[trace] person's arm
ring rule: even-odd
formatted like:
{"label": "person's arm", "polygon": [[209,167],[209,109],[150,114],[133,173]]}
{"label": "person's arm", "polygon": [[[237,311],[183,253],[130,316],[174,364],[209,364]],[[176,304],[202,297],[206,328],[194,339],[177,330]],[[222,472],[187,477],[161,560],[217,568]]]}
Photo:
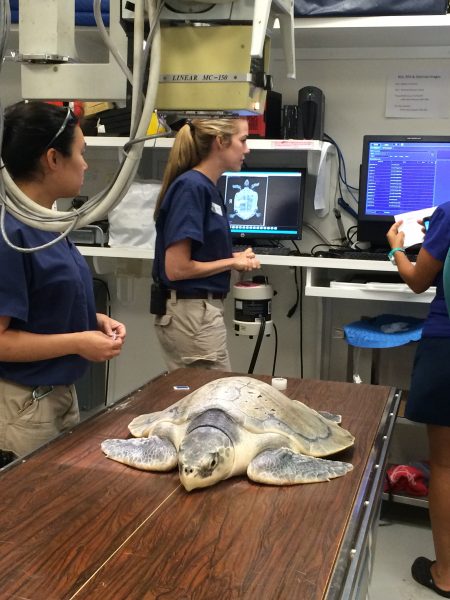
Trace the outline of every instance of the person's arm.
{"label": "person's arm", "polygon": [[260,263],[251,248],[247,248],[244,252],[236,253],[230,258],[221,259],[213,261],[203,262],[193,260],[191,256],[191,239],[186,239],[175,243],[168,247],[165,254],[165,268],[166,274],[169,280],[174,281],[206,277],[234,269],[238,271],[250,271],[260,267]]}
{"label": "person's arm", "polygon": [[[395,263],[399,273],[404,282],[410,287],[412,291],[418,294],[427,290],[433,283],[437,275],[443,266],[442,262],[434,258],[426,249],[422,247],[417,257],[417,262],[414,264],[409,260],[405,253],[399,250],[394,255]],[[387,234],[388,241],[392,249],[397,248],[403,248],[404,240],[404,233],[397,231],[402,222],[400,221],[393,224]]]}
{"label": "person's arm", "polygon": [[116,339],[99,331],[90,331],[56,334],[37,334],[10,328],[10,317],[0,316],[0,360],[6,362],[31,362],[50,359],[73,354],[79,355],[87,360],[99,362],[111,359],[119,354],[123,343],[122,337],[117,337]]}

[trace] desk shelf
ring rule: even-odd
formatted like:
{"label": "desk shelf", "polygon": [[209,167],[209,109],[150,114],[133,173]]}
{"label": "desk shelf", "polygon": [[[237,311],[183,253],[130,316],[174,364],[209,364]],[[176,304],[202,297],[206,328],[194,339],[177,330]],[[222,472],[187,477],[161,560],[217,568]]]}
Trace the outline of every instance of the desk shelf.
{"label": "desk shelf", "polygon": [[[398,58],[411,60],[413,58],[448,58],[450,51],[449,43],[450,21],[450,14],[443,15],[412,15],[357,17],[352,16],[336,17],[306,17],[294,19],[294,34],[297,59],[311,60],[365,60]],[[282,43],[281,35],[274,35],[272,39],[272,47],[281,53]]]}
{"label": "desk shelf", "polygon": [[[253,139],[248,139],[247,144],[251,150],[278,150],[294,152],[297,151],[316,152],[320,153],[324,142],[317,140],[254,139]],[[100,136],[86,136],[85,139],[88,148],[122,148],[128,141],[128,137],[108,136]],[[174,137],[161,137],[153,139],[146,140],[144,144],[144,148],[165,148],[169,149],[173,146]]]}
{"label": "desk shelf", "polygon": [[[395,283],[390,290],[390,284],[386,285],[385,289],[376,289],[368,283],[346,283],[346,279],[350,276],[360,276],[371,282],[383,281],[386,275],[397,275],[397,268],[388,261],[367,261],[319,258],[311,260],[320,261],[308,266],[306,272],[305,295],[326,298],[334,298],[360,300],[372,300],[393,302],[428,303],[434,298],[436,291],[434,287],[419,295],[415,294],[403,284],[399,283],[397,288]],[[331,286],[332,281],[339,283],[335,288]],[[339,282],[344,283],[340,287]]]}
{"label": "desk shelf", "polygon": [[344,17],[296,18],[294,24],[295,44],[296,48],[333,48],[352,47],[363,48],[374,47],[445,46],[449,46],[450,15],[401,15],[399,16],[355,17],[348,16]]}

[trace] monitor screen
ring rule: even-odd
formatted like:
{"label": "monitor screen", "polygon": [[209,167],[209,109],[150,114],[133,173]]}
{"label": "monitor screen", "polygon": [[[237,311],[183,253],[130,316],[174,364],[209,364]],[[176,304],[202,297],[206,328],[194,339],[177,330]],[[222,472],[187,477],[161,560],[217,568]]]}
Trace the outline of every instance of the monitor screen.
{"label": "monitor screen", "polygon": [[224,198],[233,241],[248,239],[260,240],[269,239],[285,239],[300,240],[302,235],[302,224],[303,214],[305,170],[258,170],[235,172],[225,172],[218,182],[218,187]]}
{"label": "monitor screen", "polygon": [[411,211],[433,207],[449,199],[448,191],[450,187],[450,136],[371,136],[364,136],[360,181],[358,221],[358,240],[369,242],[375,245],[387,245],[386,232],[394,221],[395,215]]}

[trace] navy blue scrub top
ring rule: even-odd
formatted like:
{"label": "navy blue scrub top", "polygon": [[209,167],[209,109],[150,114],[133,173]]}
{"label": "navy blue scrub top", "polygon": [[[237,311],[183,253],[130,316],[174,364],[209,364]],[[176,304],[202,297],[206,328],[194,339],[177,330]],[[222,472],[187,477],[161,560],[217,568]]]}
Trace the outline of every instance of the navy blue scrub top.
{"label": "navy blue scrub top", "polygon": [[[91,274],[87,263],[76,247],[67,238],[48,248],[29,253],[23,253],[9,247],[0,233],[0,315],[10,317],[10,329],[21,330],[38,334],[57,334],[78,332],[97,329],[96,309]],[[69,355],[52,359],[29,362],[0,362],[0,377],[24,385],[70,385],[85,373],[90,363],[78,355]],[[11,242],[20,247],[33,247],[40,246],[57,237],[56,233],[43,231],[27,226],[7,213],[5,220],[7,235]]]}
{"label": "navy blue scrub top", "polygon": [[172,244],[187,239],[192,240],[192,260],[206,262],[232,257],[232,244],[230,230],[223,198],[217,188],[211,180],[198,171],[190,170],[179,176],[170,186],[164,198],[156,223],[156,231],[155,258],[153,270],[153,278],[160,281],[167,287],[181,291],[191,292],[201,290],[216,293],[228,293],[230,285],[230,270],[207,277],[171,282],[166,275],[164,265],[165,250]]}
{"label": "navy blue scrub top", "polygon": [[[429,230],[426,233],[422,247],[426,249],[434,258],[444,263],[446,258],[448,249],[450,245],[450,202],[445,202],[436,208],[431,218]],[[430,305],[430,311],[424,325],[422,337],[450,337],[450,321],[445,301],[443,285],[443,271],[441,270],[438,274],[434,283],[436,286],[436,294]]]}

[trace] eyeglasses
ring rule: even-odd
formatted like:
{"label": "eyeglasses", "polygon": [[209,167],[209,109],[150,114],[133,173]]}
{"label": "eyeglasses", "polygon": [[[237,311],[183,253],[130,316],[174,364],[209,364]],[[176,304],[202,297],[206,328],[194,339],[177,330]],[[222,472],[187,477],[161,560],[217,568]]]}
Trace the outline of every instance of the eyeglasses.
{"label": "eyeglasses", "polygon": [[67,108],[67,113],[61,126],[56,133],[52,138],[45,148],[46,149],[47,149],[51,148],[54,143],[59,136],[63,133],[66,128],[67,125],[71,119],[75,121],[75,117],[72,112],[70,108]]}

